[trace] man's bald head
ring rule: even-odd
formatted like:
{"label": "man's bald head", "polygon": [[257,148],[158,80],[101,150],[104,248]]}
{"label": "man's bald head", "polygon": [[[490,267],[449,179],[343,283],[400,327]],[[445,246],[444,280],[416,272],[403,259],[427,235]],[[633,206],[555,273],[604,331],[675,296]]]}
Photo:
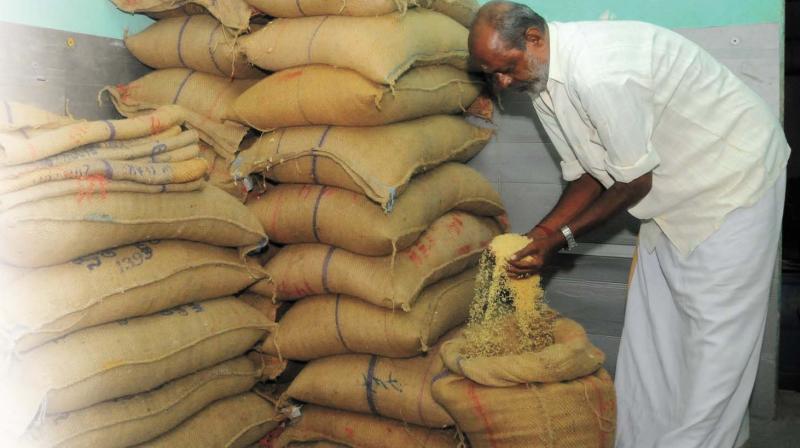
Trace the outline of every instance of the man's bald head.
{"label": "man's bald head", "polygon": [[524,49],[526,38],[526,33],[529,28],[534,28],[545,34],[547,28],[545,19],[526,5],[504,0],[494,0],[487,3],[480,8],[472,24],[470,31],[470,44],[483,33],[490,30],[496,32],[501,41],[509,48]]}

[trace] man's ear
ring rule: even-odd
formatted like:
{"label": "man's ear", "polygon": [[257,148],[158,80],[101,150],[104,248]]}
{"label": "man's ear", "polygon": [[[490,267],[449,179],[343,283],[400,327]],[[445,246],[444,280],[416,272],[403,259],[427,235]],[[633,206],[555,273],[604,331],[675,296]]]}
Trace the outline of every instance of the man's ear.
{"label": "man's ear", "polygon": [[543,44],[544,40],[544,33],[539,29],[535,27],[530,27],[525,31],[525,36],[526,42],[533,44],[535,46],[539,46]]}

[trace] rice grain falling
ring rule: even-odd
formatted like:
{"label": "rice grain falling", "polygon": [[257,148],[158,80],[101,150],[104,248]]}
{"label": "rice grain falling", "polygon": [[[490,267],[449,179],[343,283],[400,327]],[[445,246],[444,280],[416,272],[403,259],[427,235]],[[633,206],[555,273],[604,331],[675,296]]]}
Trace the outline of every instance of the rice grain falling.
{"label": "rice grain falling", "polygon": [[506,270],[509,258],[532,241],[526,236],[518,234],[506,234],[495,237],[481,257],[474,298],[470,310],[470,317],[465,334],[466,342],[463,355],[469,358],[478,357],[489,357],[538,351],[554,343],[553,326],[557,314],[544,303],[544,292],[540,285],[540,276],[537,275],[522,279],[514,279],[509,277]]}

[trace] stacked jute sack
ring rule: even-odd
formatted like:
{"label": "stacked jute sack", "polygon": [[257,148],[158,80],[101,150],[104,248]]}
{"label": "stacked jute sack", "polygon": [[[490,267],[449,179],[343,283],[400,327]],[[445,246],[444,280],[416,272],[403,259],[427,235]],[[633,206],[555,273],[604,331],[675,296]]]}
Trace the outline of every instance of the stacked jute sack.
{"label": "stacked jute sack", "polygon": [[248,304],[264,305],[231,296],[265,277],[260,265],[244,255],[265,245],[266,236],[257,219],[240,202],[202,180],[208,165],[199,157],[198,133],[181,128],[187,120],[182,110],[170,105],[138,118],[90,122],[76,121],[15,103],[3,102],[0,123],[0,252],[3,298],[0,302],[0,339],[4,362],[0,371],[0,432],[4,444],[35,447],[102,446],[238,446],[254,442],[279,423],[272,404],[249,392],[257,381],[274,376],[281,366],[248,350],[261,343],[275,319]]}
{"label": "stacked jute sack", "polygon": [[123,116],[134,117],[164,105],[176,105],[183,109],[189,126],[197,131],[201,140],[201,155],[209,164],[208,181],[244,201],[249,186],[232,180],[229,165],[248,131],[232,108],[233,101],[243,92],[264,77],[265,73],[248,63],[240,47],[242,36],[259,25],[250,25],[251,16],[259,13],[242,0],[216,1],[191,1],[159,0],[113,1],[119,8],[131,12],[145,12],[161,19],[140,33],[125,37],[125,44],[135,58],[155,70],[129,83],[106,87],[101,95],[106,92],[117,109]]}
{"label": "stacked jute sack", "polygon": [[[463,164],[483,148],[492,132],[472,125],[458,115],[476,100],[482,86],[466,72],[467,28],[446,15],[405,2],[373,2],[271,1],[252,4],[277,19],[239,40],[247,61],[274,73],[248,89],[232,105],[238,119],[265,134],[247,141],[230,167],[235,180],[258,175],[278,184],[246,202],[274,242],[285,245],[264,267],[267,277],[250,288],[251,292],[281,302],[294,302],[262,347],[262,352],[285,359],[309,362],[291,384],[278,406],[295,418],[273,441],[279,447],[311,442],[334,443],[360,447],[410,446],[449,447],[458,445],[451,417],[431,398],[431,376],[444,367],[437,352],[446,333],[466,321],[475,275],[474,266],[483,247],[506,227],[500,197],[480,174]],[[475,2],[467,2],[469,12],[474,12]]]}

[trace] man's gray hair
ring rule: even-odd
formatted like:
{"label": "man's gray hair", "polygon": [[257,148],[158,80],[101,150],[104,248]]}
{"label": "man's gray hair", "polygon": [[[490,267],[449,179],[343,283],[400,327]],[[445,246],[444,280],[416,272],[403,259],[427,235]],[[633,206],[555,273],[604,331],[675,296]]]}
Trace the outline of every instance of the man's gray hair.
{"label": "man's gray hair", "polygon": [[526,5],[503,0],[494,0],[481,7],[473,23],[473,27],[480,22],[484,22],[496,30],[503,41],[513,48],[521,49],[525,48],[525,34],[528,28],[535,28],[544,33],[548,32],[545,19]]}

